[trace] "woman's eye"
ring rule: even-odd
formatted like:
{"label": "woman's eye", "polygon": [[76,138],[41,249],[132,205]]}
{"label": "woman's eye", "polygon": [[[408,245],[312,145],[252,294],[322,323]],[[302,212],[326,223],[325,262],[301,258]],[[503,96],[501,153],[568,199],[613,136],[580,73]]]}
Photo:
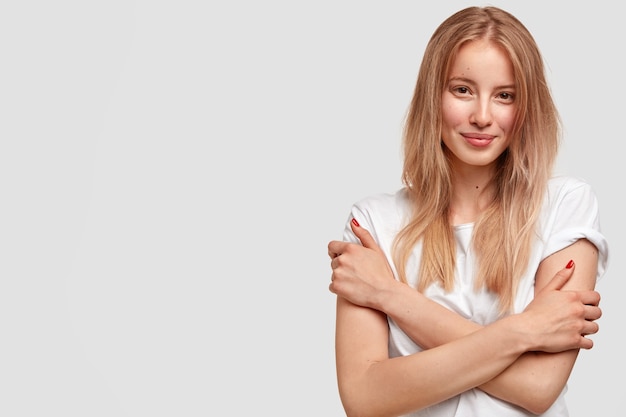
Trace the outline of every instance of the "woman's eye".
{"label": "woman's eye", "polygon": [[454,90],[455,91],[460,94],[465,94],[469,93],[469,89],[466,87],[460,86],[462,87],[455,87]]}
{"label": "woman's eye", "polygon": [[512,94],[505,92],[503,92],[498,94],[498,98],[502,100],[511,101],[512,101],[514,97]]}

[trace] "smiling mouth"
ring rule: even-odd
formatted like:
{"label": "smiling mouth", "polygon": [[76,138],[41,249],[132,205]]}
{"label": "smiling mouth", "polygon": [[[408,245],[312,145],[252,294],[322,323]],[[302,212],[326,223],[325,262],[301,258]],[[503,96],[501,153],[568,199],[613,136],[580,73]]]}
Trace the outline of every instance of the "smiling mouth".
{"label": "smiling mouth", "polygon": [[468,143],[476,147],[484,147],[488,145],[493,141],[495,137],[490,135],[474,134],[470,134],[472,135],[462,135],[466,141]]}

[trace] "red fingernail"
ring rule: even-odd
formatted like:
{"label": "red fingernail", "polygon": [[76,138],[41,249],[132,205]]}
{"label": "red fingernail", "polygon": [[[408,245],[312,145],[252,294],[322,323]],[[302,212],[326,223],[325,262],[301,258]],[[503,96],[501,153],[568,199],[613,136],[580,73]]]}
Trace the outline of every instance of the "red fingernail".
{"label": "red fingernail", "polygon": [[567,269],[571,269],[574,265],[574,261],[572,260],[570,260],[566,266]]}
{"label": "red fingernail", "polygon": [[357,227],[359,227],[360,226],[358,222],[354,217],[352,220],[352,223]]}

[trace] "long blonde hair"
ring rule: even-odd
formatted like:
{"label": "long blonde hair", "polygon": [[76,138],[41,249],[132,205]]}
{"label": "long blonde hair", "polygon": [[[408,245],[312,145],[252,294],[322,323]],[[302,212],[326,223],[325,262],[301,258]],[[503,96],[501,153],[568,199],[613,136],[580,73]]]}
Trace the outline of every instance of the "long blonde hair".
{"label": "long blonde hair", "polygon": [[405,125],[403,141],[404,161],[402,179],[414,209],[411,217],[394,242],[393,257],[400,279],[406,282],[406,265],[411,253],[421,240],[422,256],[419,271],[418,290],[422,291],[432,283],[439,282],[447,290],[453,289],[455,270],[455,241],[452,227],[449,221],[449,207],[452,191],[450,166],[441,143],[441,100],[451,66],[460,47],[468,41],[485,39],[499,46],[508,54],[514,70],[517,110],[510,145],[497,161],[498,169],[490,185],[494,191],[494,199],[474,226],[473,249],[477,255],[478,265],[475,281],[477,288],[485,287],[499,296],[502,313],[510,311],[519,279],[527,269],[538,216],[557,153],[561,134],[561,123],[545,76],[542,56],[531,34],[519,20],[507,12],[496,7],[469,7],[450,16],[434,32],[425,51]]}

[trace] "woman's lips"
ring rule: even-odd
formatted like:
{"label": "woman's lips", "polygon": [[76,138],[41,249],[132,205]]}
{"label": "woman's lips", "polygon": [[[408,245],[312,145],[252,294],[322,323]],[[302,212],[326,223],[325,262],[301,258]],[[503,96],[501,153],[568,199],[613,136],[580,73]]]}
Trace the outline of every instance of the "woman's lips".
{"label": "woman's lips", "polygon": [[473,146],[478,147],[483,147],[488,146],[492,142],[495,137],[491,135],[479,134],[463,134],[464,139]]}

